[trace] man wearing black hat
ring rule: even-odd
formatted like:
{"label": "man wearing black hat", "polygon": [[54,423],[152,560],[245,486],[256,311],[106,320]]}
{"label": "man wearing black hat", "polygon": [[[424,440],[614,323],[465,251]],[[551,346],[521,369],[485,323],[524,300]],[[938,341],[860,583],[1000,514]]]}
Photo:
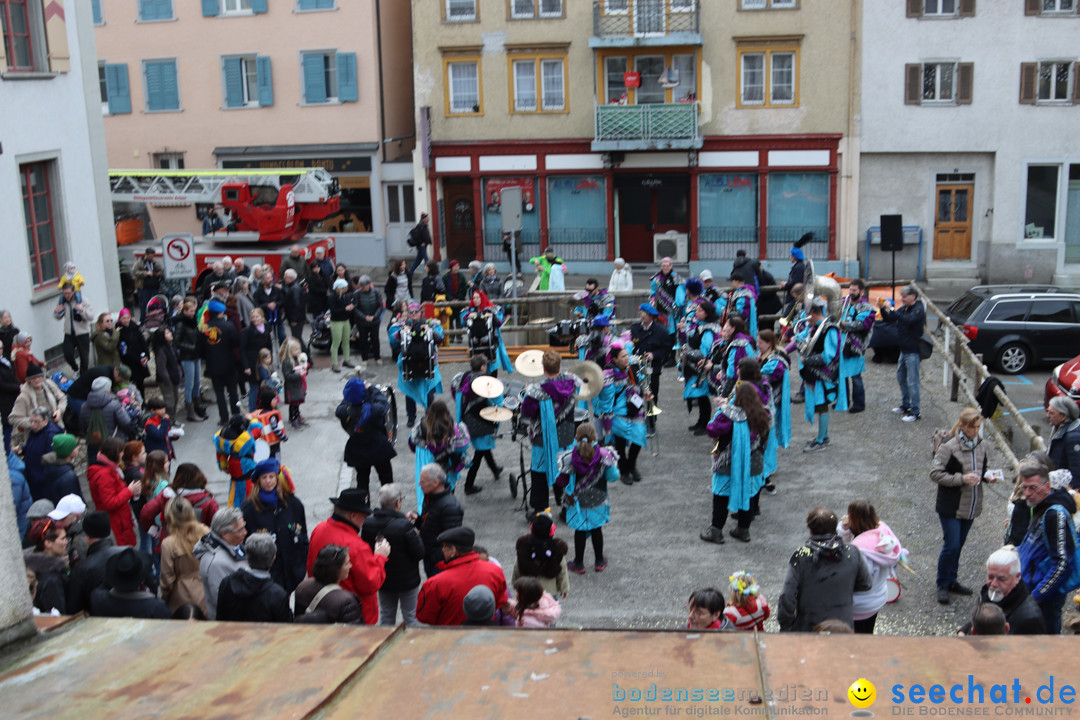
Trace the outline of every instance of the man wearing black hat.
{"label": "man wearing black hat", "polygon": [[234,325],[224,318],[225,304],[213,298],[207,305],[207,319],[205,332],[198,335],[197,352],[205,362],[205,375],[211,379],[216,396],[219,412],[219,424],[223,426],[227,424],[232,413],[237,411],[239,399],[236,370],[241,365],[239,335]]}
{"label": "man wearing black hat", "polygon": [[109,557],[105,565],[104,586],[96,588],[91,594],[91,615],[106,617],[126,617],[150,619],[171,619],[171,613],[166,603],[142,588],[151,576],[152,561],[149,554],[127,547]]}
{"label": "man wearing black hat", "polygon": [[108,513],[100,511],[87,514],[82,520],[82,528],[88,542],[88,546],[85,559],[74,566],[69,577],[67,589],[67,610],[71,615],[90,608],[91,593],[105,582],[105,567],[108,560],[120,551],[115,542],[110,536],[111,532]]}
{"label": "man wearing black hat", "polygon": [[374,550],[360,538],[360,528],[372,511],[368,504],[368,495],[366,491],[355,488],[347,488],[337,497],[329,498],[334,508],[332,516],[315,527],[311,534],[307,562],[307,571],[310,577],[318,553],[324,547],[331,544],[347,548],[352,567],[347,578],[340,583],[341,587],[360,598],[363,610],[364,624],[376,625],[379,618],[378,591],[382,586],[386,577],[385,565],[390,553],[390,544],[384,539],[375,542]]}
{"label": "man wearing black hat", "polygon": [[476,536],[472,529],[464,526],[442,532],[435,541],[441,546],[444,559],[439,565],[440,573],[427,579],[421,588],[418,599],[416,616],[420,622],[431,625],[448,626],[460,626],[468,620],[464,610],[464,600],[471,590],[478,585],[486,586],[493,592],[497,607],[505,607],[508,601],[506,580],[501,568],[493,563],[481,560],[473,548]]}
{"label": "man wearing black hat", "polygon": [[[633,354],[642,357],[651,364],[651,373],[649,387],[654,399],[654,403],[659,403],[659,392],[661,373],[673,346],[673,337],[657,320],[659,313],[655,307],[649,303],[643,303],[638,307],[640,320],[630,325],[630,333],[633,346]],[[655,417],[651,417],[647,419],[648,433],[655,434]]]}

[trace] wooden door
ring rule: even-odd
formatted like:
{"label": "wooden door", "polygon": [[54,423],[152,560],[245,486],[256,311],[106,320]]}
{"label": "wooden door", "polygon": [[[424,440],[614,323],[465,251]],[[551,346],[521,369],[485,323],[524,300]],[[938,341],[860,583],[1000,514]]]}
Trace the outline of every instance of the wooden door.
{"label": "wooden door", "polygon": [[474,203],[473,184],[471,179],[463,178],[445,178],[443,182],[444,202],[446,217],[442,220],[446,235],[447,259],[458,259],[464,265],[476,258],[476,221]]}
{"label": "wooden door", "polygon": [[971,260],[972,213],[973,185],[938,185],[937,189],[933,260]]}

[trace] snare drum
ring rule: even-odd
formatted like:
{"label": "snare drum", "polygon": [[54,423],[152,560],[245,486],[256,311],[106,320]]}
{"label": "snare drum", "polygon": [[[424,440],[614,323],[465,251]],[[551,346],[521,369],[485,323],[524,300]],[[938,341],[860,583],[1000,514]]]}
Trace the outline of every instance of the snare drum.
{"label": "snare drum", "polygon": [[503,406],[512,411],[516,412],[520,406],[525,394],[526,388],[525,384],[519,381],[513,380],[507,382],[504,389]]}
{"label": "snare drum", "polygon": [[589,422],[590,418],[590,412],[587,408],[575,408],[574,415],[574,423],[575,427],[580,426],[581,424]]}

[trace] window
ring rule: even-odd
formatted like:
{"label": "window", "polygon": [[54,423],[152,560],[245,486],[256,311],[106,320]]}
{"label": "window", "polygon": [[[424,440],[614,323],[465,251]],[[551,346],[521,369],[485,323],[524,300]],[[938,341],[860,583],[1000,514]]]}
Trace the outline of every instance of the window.
{"label": "window", "polygon": [[612,103],[618,103],[627,92],[624,76],[627,71],[627,58],[623,57],[607,57],[605,60],[605,82],[606,88],[605,97]]}
{"label": "window", "polygon": [[908,18],[919,18],[942,19],[970,17],[975,16],[976,0],[906,0]]}
{"label": "window", "polygon": [[413,184],[386,184],[388,222],[393,223],[404,223],[411,224],[415,222],[415,201]]}
{"label": "window", "polygon": [[477,13],[476,0],[445,0],[445,20],[449,22],[473,22],[477,20]]}
{"label": "window", "polygon": [[147,112],[170,111],[176,111],[180,109],[176,59],[165,60],[143,61],[143,66],[145,86],[146,108]]}
{"label": "window", "polygon": [[173,11],[172,0],[138,0],[138,21],[156,21],[171,20],[174,18]]}
{"label": "window", "polygon": [[1027,322],[1052,323],[1074,323],[1073,307],[1076,303],[1069,300],[1037,300],[1033,303]]}
{"label": "window", "polygon": [[252,10],[252,0],[222,0],[222,12],[225,14],[248,13]]}
{"label": "window", "polygon": [[1025,0],[1025,14],[1030,15],[1071,15],[1077,13],[1078,0]]}
{"label": "window", "polygon": [[[611,104],[643,104],[691,102],[697,99],[697,55],[673,53],[664,55],[644,54],[629,56],[604,56],[603,74],[597,83],[602,89],[602,101]],[[624,74],[629,71],[640,73],[640,87],[630,89],[626,88]]]}
{"label": "window", "polygon": [[629,13],[629,0],[604,0],[604,13],[608,15],[620,15]]}
{"label": "window", "polygon": [[29,6],[31,0],[0,0],[0,21],[2,28],[7,71],[33,71],[40,68],[35,62],[35,42],[42,43],[44,38],[37,35],[34,31],[33,23],[37,18],[32,16]]}
{"label": "window", "polygon": [[169,170],[185,170],[184,153],[155,153],[153,157],[154,166],[158,169]]}
{"label": "window", "polygon": [[1071,87],[1073,79],[1073,62],[1040,62],[1039,66],[1038,83],[1038,101],[1068,101],[1071,97]]}
{"label": "window", "polygon": [[94,25],[104,25],[104,21],[102,5],[102,0],[92,0],[91,4],[92,6],[92,14]]}
{"label": "window", "polygon": [[986,322],[1023,322],[1027,315],[1028,309],[1031,303],[1027,300],[999,301],[991,310],[987,316]]}
{"label": "window", "polygon": [[101,62],[99,66],[99,84],[103,106],[103,113],[110,115],[131,113],[131,103],[127,64],[113,64]]}
{"label": "window", "polygon": [[482,114],[479,76],[479,60],[472,61],[455,61],[446,63],[447,71],[447,92],[446,111],[448,115]]}
{"label": "window", "polygon": [[30,266],[34,288],[40,287],[58,279],[57,228],[53,216],[54,201],[51,186],[51,178],[52,162],[38,162],[19,165]]}
{"label": "window", "polygon": [[565,87],[566,83],[564,58],[511,57],[513,86],[512,91],[513,98],[511,112],[516,113],[545,112],[562,112],[566,110]]}
{"label": "window", "polygon": [[740,9],[747,10],[754,10],[771,8],[772,9],[793,9],[798,7],[798,0],[741,0],[740,5]]}
{"label": "window", "polygon": [[760,106],[769,107],[796,106],[798,102],[798,55],[795,49],[762,50],[758,51],[750,49],[740,51],[740,94],[739,107]]}
{"label": "window", "polygon": [[670,9],[672,13],[676,13],[693,12],[695,0],[670,0]]}
{"label": "window", "polygon": [[1049,60],[1036,63],[1021,63],[1020,102],[1022,104],[1080,104],[1080,63],[1069,60]]}
{"label": "window", "polygon": [[951,105],[968,104],[972,103],[973,83],[973,63],[959,63],[951,61],[907,64],[905,68],[905,104],[914,105]]}
{"label": "window", "polygon": [[563,0],[511,0],[511,17],[515,19],[524,19],[537,17],[554,17],[559,18],[563,17]]}
{"label": "window", "polygon": [[342,53],[334,51],[301,52],[301,64],[304,98],[304,104],[322,104],[344,102],[356,102],[358,98],[358,90],[355,53]]}
{"label": "window", "polygon": [[1024,238],[1032,239],[1054,238],[1056,227],[1056,211],[1058,195],[1058,182],[1059,170],[1058,166],[1034,166],[1028,166]]}
{"label": "window", "polygon": [[635,104],[651,104],[664,103],[666,99],[666,90],[660,85],[660,79],[665,67],[665,56],[635,56],[635,71],[640,74],[640,85],[635,92]]}
{"label": "window", "polygon": [[273,105],[273,89],[270,64],[270,58],[266,56],[223,57],[223,87],[225,107],[232,108],[268,106]]}
{"label": "window", "polygon": [[262,14],[268,12],[268,0],[201,0],[203,17],[226,16],[245,16],[255,14]]}
{"label": "window", "polygon": [[98,69],[99,91],[103,114],[108,114],[108,88],[106,74],[105,64],[103,61],[98,63]]}
{"label": "window", "polygon": [[301,12],[319,10],[331,10],[335,8],[335,0],[298,0],[297,6],[297,10]]}

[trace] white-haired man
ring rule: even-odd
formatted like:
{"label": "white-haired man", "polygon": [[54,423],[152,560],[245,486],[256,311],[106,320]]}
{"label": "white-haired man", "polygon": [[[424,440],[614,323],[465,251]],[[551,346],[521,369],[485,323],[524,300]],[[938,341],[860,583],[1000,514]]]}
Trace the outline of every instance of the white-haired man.
{"label": "white-haired man", "polygon": [[[987,570],[987,580],[980,592],[979,604],[990,603],[999,606],[1004,613],[1009,634],[1014,635],[1043,634],[1045,630],[1043,617],[1038,605],[1031,596],[1026,585],[1021,577],[1021,565],[1019,555],[1015,547],[1007,545],[991,553],[986,562]],[[957,631],[961,635],[971,634],[971,620]]]}

